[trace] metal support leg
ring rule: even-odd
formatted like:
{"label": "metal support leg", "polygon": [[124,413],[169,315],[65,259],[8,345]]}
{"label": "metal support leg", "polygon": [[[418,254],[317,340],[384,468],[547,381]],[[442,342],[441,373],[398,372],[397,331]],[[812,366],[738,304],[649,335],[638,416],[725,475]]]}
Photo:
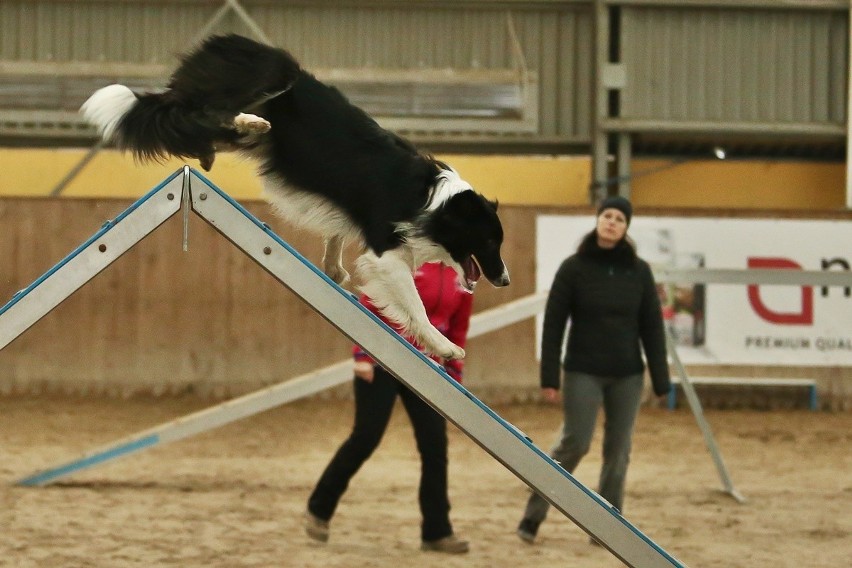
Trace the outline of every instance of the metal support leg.
{"label": "metal support leg", "polygon": [[79,162],[62,178],[50,192],[50,196],[55,197],[60,195],[64,190],[97,155],[105,147],[105,142],[102,139],[92,146]]}
{"label": "metal support leg", "polygon": [[[724,487],[724,491],[741,503],[745,503],[745,499],[734,487],[720,452],[717,446],[711,429],[704,416],[701,404],[677,352],[675,339],[667,328],[666,335],[667,348],[680,377],[683,389],[697,423],[702,432],[706,445],[711,454]],[[670,409],[674,403],[671,397],[676,395],[673,387],[669,394]]]}

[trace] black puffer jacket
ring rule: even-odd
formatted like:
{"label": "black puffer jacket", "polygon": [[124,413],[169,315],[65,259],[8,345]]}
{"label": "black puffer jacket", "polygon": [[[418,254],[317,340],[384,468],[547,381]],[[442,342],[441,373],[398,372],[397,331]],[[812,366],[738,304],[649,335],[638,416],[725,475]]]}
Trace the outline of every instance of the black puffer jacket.
{"label": "black puffer jacket", "polygon": [[542,388],[560,388],[559,360],[567,323],[571,322],[564,365],[565,370],[582,372],[600,376],[625,376],[645,371],[639,343],[647,358],[654,391],[657,395],[666,394],[671,388],[667,358],[664,327],[658,295],[652,273],[648,264],[637,257],[634,248],[624,240],[612,249],[599,248],[593,231],[585,238],[577,253],[563,261],[554,279],[546,306],[543,331],[540,375]]}

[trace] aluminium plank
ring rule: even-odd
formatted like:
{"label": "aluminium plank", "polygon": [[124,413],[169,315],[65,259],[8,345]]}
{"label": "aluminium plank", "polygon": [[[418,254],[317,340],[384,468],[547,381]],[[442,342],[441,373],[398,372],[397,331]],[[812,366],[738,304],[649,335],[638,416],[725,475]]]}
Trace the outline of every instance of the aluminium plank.
{"label": "aluminium plank", "polygon": [[16,293],[0,310],[0,351],[35,323],[177,212],[181,206],[181,197],[187,177],[184,167],[180,169],[131,205],[114,219],[105,222],[99,230],[30,285]]}

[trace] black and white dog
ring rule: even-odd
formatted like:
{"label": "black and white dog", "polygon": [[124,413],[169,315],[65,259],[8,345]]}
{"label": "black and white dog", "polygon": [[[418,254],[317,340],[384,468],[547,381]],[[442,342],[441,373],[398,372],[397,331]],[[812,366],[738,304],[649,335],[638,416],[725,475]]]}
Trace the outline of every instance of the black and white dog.
{"label": "black and white dog", "polygon": [[496,212],[497,205],[480,195],[449,166],[417,151],[413,145],[383,128],[334,88],[324,84],[303,69],[290,54],[238,35],[209,37],[197,50],[183,57],[165,92],[137,94],[123,85],[111,85],[96,91],[80,109],[86,119],[98,127],[103,138],[143,160],[159,160],[171,156],[197,158],[205,169],[211,168],[217,151],[239,151],[259,160],[266,197],[285,218],[320,234],[326,239],[322,266],[328,276],[342,285],[349,279],[341,260],[345,239],[360,239],[367,247],[356,263],[361,288],[389,319],[397,323],[430,353],[449,359],[464,358],[464,350],[447,340],[430,322],[413,282],[412,272],[425,262],[441,261],[456,268],[462,284],[470,291],[482,274],[496,287],[509,285],[509,276],[500,254],[504,234]]}

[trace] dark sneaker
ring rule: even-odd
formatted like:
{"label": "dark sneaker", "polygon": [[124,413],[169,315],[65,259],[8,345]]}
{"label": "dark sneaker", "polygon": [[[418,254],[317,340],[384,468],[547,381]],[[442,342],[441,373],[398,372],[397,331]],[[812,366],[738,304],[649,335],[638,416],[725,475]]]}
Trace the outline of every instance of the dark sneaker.
{"label": "dark sneaker", "polygon": [[516,533],[520,539],[528,544],[533,544],[535,540],[540,523],[524,518],[520,523],[516,532]]}
{"label": "dark sneaker", "polygon": [[433,541],[422,541],[421,550],[426,551],[438,552],[450,554],[461,554],[469,552],[469,545],[468,541],[460,539],[454,534]]}
{"label": "dark sneaker", "polygon": [[330,531],[329,526],[329,522],[325,521],[314,515],[309,511],[304,512],[304,527],[307,534],[310,538],[323,543],[328,541]]}

